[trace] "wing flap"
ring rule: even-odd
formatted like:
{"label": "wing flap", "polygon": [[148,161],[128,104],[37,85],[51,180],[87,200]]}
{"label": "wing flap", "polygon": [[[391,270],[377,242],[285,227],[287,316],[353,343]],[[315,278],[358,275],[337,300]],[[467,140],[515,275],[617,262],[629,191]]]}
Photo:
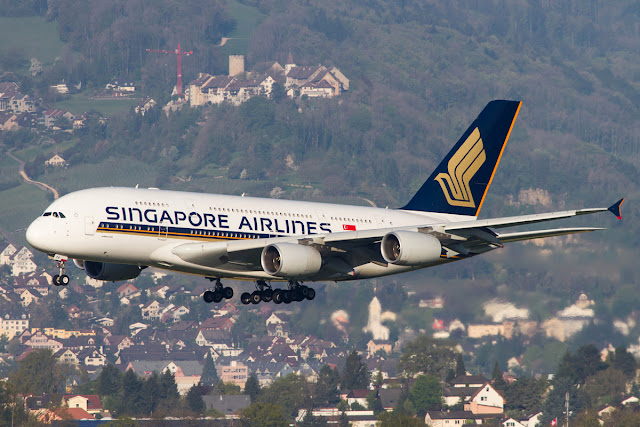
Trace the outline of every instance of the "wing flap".
{"label": "wing flap", "polygon": [[603,228],[586,228],[566,228],[543,230],[530,231],[499,234],[497,237],[503,243],[507,243],[519,241],[550,237],[573,234],[603,230]]}

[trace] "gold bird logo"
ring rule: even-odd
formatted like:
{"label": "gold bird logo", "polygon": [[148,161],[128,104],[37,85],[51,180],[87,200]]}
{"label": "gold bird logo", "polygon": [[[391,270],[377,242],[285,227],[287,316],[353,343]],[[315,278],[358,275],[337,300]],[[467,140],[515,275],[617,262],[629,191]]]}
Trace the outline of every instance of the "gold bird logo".
{"label": "gold bird logo", "polygon": [[467,139],[451,158],[448,163],[448,174],[444,173],[438,174],[435,179],[439,183],[446,198],[449,204],[453,206],[469,207],[472,208],[476,207],[469,184],[471,180],[486,160],[486,155],[478,128],[475,128]]}

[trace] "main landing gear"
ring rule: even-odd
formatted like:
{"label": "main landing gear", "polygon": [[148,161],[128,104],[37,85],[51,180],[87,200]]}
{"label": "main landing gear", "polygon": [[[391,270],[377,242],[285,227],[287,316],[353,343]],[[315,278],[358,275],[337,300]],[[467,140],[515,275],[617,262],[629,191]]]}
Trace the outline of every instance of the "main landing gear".
{"label": "main landing gear", "polygon": [[296,281],[289,281],[288,289],[273,289],[269,284],[262,280],[258,280],[256,283],[257,290],[252,293],[245,292],[240,297],[242,304],[257,304],[261,302],[268,302],[272,301],[276,304],[284,303],[288,304],[294,301],[300,302],[305,299],[312,300],[315,298],[315,290]]}
{"label": "main landing gear", "polygon": [[56,267],[59,268],[59,274],[54,275],[52,281],[55,286],[67,286],[70,282],[69,276],[65,274],[66,271],[65,264],[68,259],[59,255],[55,255],[53,258],[56,262]]}
{"label": "main landing gear", "polygon": [[218,303],[224,299],[231,299],[234,294],[232,287],[223,287],[223,286],[219,278],[207,278],[211,281],[215,281],[214,291],[208,290],[203,293],[203,298],[205,302],[209,303],[213,302]]}

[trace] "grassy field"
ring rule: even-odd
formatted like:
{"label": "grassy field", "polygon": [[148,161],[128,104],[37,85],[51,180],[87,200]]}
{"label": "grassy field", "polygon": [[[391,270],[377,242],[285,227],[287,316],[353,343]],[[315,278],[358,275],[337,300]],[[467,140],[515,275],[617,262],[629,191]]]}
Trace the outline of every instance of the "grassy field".
{"label": "grassy field", "polygon": [[227,55],[238,54],[247,55],[249,48],[249,42],[253,32],[265,16],[256,8],[242,4],[234,0],[229,0],[229,10],[235,20],[236,19],[237,25],[233,32],[228,35],[232,39],[227,42],[223,48]]}
{"label": "grassy field", "polygon": [[23,184],[16,187],[0,192],[0,200],[3,200],[0,204],[0,228],[10,233],[23,234],[23,232],[33,219],[38,216],[51,201],[47,197],[47,193],[32,185]]}
{"label": "grassy field", "polygon": [[116,159],[110,158],[99,164],[83,164],[63,169],[49,171],[45,176],[40,178],[44,182],[66,192],[92,187],[105,186],[124,186],[133,187],[137,185],[141,187],[153,187],[157,171],[155,167],[129,158],[125,159]]}
{"label": "grassy field", "polygon": [[53,64],[55,58],[61,55],[64,43],[59,39],[55,22],[47,22],[45,18],[41,17],[35,17],[13,18],[2,17],[0,20],[0,52],[5,52],[10,49],[15,48],[23,52],[27,59],[34,57],[38,59],[43,65],[48,65]]}
{"label": "grassy field", "polygon": [[82,94],[74,94],[70,99],[59,102],[54,106],[57,108],[67,110],[74,114],[81,114],[88,111],[95,110],[107,117],[123,113],[127,113],[131,107],[135,105],[139,102],[139,98],[100,99],[102,100],[96,100],[90,99],[88,95]]}

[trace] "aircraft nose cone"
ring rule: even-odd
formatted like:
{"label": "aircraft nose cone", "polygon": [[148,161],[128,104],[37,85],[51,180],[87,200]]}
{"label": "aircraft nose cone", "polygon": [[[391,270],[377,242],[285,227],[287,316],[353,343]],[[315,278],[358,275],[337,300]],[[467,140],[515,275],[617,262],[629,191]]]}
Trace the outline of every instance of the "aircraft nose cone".
{"label": "aircraft nose cone", "polygon": [[25,237],[28,243],[34,248],[39,250],[44,251],[44,246],[45,238],[41,224],[38,224],[38,219],[28,226]]}

